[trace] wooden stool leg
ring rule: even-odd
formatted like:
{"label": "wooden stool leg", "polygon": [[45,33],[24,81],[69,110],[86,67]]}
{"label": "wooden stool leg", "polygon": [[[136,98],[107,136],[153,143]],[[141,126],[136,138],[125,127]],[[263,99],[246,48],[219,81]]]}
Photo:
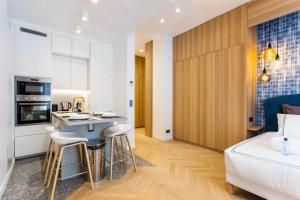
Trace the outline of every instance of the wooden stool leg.
{"label": "wooden stool leg", "polygon": [[89,158],[88,152],[87,149],[86,143],[83,143],[85,154],[87,164],[89,176],[89,178],[92,190],[94,189],[92,174],[91,169]]}
{"label": "wooden stool leg", "polygon": [[121,157],[118,145],[117,140],[117,136],[116,138],[115,136],[114,141],[117,151],[119,159],[120,161]]}
{"label": "wooden stool leg", "polygon": [[61,148],[58,144],[57,150],[56,148],[55,154],[51,168],[49,176],[47,182],[47,184],[46,188],[49,188],[53,173],[54,168],[57,160],[58,158],[59,152],[60,154],[60,148]]}
{"label": "wooden stool leg", "polygon": [[48,159],[51,154],[50,155],[52,144],[52,140],[51,138],[48,146],[48,150],[43,164],[42,172],[44,173],[46,168],[46,164]]}
{"label": "wooden stool leg", "polygon": [[113,156],[114,158],[113,149],[114,144],[113,140],[114,142],[114,137],[111,137],[111,141],[110,152],[110,181],[112,181],[113,166],[113,158],[114,160]]}
{"label": "wooden stool leg", "polygon": [[121,145],[122,155],[122,159],[125,159],[125,156],[124,153],[125,155],[123,143],[123,139],[121,138],[123,138],[121,135],[120,139]]}
{"label": "wooden stool leg", "polygon": [[54,200],[54,195],[56,188],[57,181],[60,167],[61,163],[62,155],[63,155],[64,147],[62,147],[59,153],[59,156],[57,165],[55,175],[52,189],[51,196],[50,200]]}
{"label": "wooden stool leg", "polygon": [[131,155],[131,157],[135,170],[136,172],[137,170],[137,168],[135,160],[134,155],[132,152],[131,146],[129,140],[128,136],[126,134],[125,138],[126,136],[126,142],[127,140],[129,150]]}
{"label": "wooden stool leg", "polygon": [[[46,184],[49,172],[49,170],[52,158],[52,153],[53,155],[52,149],[54,152],[54,148],[53,148],[51,143],[50,151],[47,166],[44,177],[44,184]],[[52,144],[52,141],[51,142]]]}

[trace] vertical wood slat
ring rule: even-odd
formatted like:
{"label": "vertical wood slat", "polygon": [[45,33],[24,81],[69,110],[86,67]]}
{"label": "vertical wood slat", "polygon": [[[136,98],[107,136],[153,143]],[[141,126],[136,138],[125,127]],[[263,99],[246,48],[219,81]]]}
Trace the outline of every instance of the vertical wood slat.
{"label": "vertical wood slat", "polygon": [[151,137],[152,137],[152,107],[153,99],[152,101],[153,94],[152,90],[153,76],[153,41],[149,41],[151,42],[146,43],[145,48],[145,135]]}
{"label": "vertical wood slat", "polygon": [[246,111],[245,85],[247,84],[246,79],[246,59],[245,57],[246,45],[242,44],[237,46],[222,50],[222,90],[222,121],[222,150],[245,139],[246,133]]}
{"label": "vertical wood slat", "polygon": [[205,54],[211,52],[216,51],[221,49],[222,42],[221,41],[222,37],[221,36],[222,31],[221,30],[221,24],[222,20],[221,17],[217,17],[201,25],[201,38],[202,50],[202,54]]}
{"label": "vertical wood slat", "polygon": [[144,127],[145,125],[145,58],[140,56],[135,56],[135,127]]}
{"label": "vertical wood slat", "polygon": [[230,12],[226,13],[221,17],[222,19],[222,49],[227,48],[244,43],[247,39],[248,28],[247,23],[247,5],[243,5],[235,9]]}

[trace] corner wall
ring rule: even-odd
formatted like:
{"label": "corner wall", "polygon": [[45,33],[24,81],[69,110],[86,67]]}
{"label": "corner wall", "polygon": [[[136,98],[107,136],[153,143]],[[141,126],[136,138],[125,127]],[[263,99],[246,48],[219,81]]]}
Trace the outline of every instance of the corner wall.
{"label": "corner wall", "polygon": [[11,172],[13,167],[14,160],[13,127],[13,120],[12,116],[13,110],[12,111],[13,101],[13,74],[11,58],[12,47],[11,42],[11,33],[9,27],[7,15],[7,0],[0,0],[0,88],[1,94],[0,103],[1,107],[0,118],[0,138],[1,136],[0,143],[0,199],[4,191]]}
{"label": "corner wall", "polygon": [[[153,123],[152,127],[153,137],[157,139],[165,141],[173,139],[172,120],[173,112],[172,114],[173,106],[173,58],[173,38],[169,36],[163,36],[153,40],[153,109],[153,117],[152,119]],[[169,133],[165,132],[169,129]]]}

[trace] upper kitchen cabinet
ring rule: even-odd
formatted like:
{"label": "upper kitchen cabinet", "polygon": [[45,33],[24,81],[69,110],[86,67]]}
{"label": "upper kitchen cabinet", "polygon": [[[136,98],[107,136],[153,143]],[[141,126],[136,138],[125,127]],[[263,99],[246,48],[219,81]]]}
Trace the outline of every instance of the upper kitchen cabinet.
{"label": "upper kitchen cabinet", "polygon": [[52,84],[53,88],[66,89],[72,88],[71,87],[71,75],[70,77],[71,71],[71,65],[70,58],[68,57],[53,55],[53,62],[52,60],[53,65]]}
{"label": "upper kitchen cabinet", "polygon": [[86,59],[89,59],[90,57],[90,47],[89,43],[81,40],[76,39],[72,39],[72,56],[75,57]]}
{"label": "upper kitchen cabinet", "polygon": [[82,59],[71,58],[71,72],[70,76],[71,80],[71,88],[74,89],[87,90],[88,88],[87,84],[88,72],[87,61]]}
{"label": "upper kitchen cabinet", "polygon": [[52,35],[52,52],[55,54],[61,55],[65,55],[70,56],[72,53],[72,42],[71,38],[66,37],[61,35],[53,34]]}
{"label": "upper kitchen cabinet", "polygon": [[85,59],[89,59],[90,57],[90,47],[89,42],[83,41],[84,40],[75,39],[60,35],[56,34],[52,34],[52,52],[53,54],[67,56],[72,57]]}
{"label": "upper kitchen cabinet", "polygon": [[14,59],[15,75],[26,76],[49,77],[51,77],[52,70],[51,47],[51,42],[50,35],[48,32],[40,30],[30,28],[17,25],[15,25],[14,34]]}

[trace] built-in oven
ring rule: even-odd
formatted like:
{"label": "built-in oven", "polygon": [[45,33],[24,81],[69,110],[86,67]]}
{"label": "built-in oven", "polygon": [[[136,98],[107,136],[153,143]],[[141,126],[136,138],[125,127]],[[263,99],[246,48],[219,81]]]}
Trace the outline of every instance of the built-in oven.
{"label": "built-in oven", "polygon": [[16,102],[17,117],[16,122],[17,120],[17,125],[27,125],[31,124],[50,123],[51,121],[51,102],[40,102],[36,101],[34,102],[24,101],[23,101]]}
{"label": "built-in oven", "polygon": [[26,77],[22,77],[18,76],[15,78],[16,82],[16,95],[34,95],[41,96],[39,95],[46,96],[50,96],[51,94],[51,79],[49,78],[40,78]]}
{"label": "built-in oven", "polygon": [[16,112],[16,118],[15,116],[17,126],[27,125],[31,125],[45,123],[51,123],[51,78],[43,78],[21,77],[15,77],[15,95],[16,104],[15,102]]}

